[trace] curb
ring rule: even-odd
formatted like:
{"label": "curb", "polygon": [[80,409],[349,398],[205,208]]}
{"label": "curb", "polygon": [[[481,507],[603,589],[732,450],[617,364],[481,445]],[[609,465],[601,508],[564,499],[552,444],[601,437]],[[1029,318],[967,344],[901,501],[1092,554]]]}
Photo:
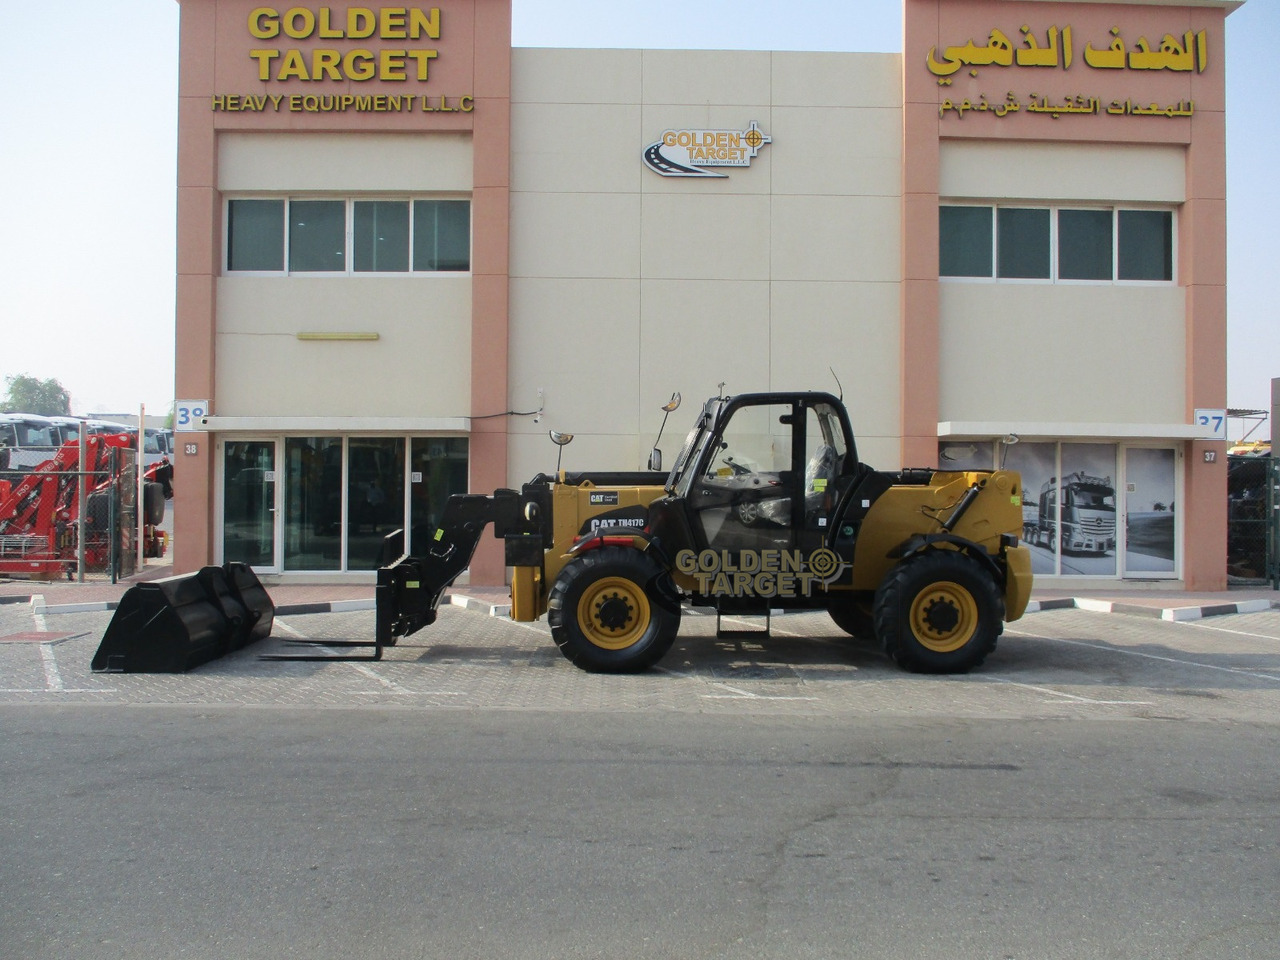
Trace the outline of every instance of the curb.
{"label": "curb", "polygon": [[[372,599],[349,600],[281,605],[275,608],[275,615],[282,616],[368,610],[376,609],[376,601]],[[508,616],[510,612],[510,605],[493,603],[466,596],[445,594],[441,599],[441,603],[448,604],[484,614],[491,617]]]}
{"label": "curb", "polygon": [[[1195,606],[1154,607],[1120,601],[1109,601],[1090,598],[1054,598],[1029,602],[1025,613],[1031,613],[1073,608],[1096,612],[1136,616],[1175,622],[1187,622],[1217,616],[1263,612],[1272,609],[1280,609],[1280,600],[1261,599]],[[33,614],[50,615],[113,611],[119,607],[119,600],[79,603],[47,604],[42,594],[27,596],[0,596],[0,604],[30,603]],[[275,608],[276,616],[286,616],[371,610],[376,608],[376,601],[371,598],[337,601],[284,604]],[[441,602],[492,617],[510,616],[510,604],[495,603],[461,595],[445,594]]]}
{"label": "curb", "polygon": [[509,617],[511,608],[509,604],[492,603],[474,598],[463,596],[445,595],[441,601],[466,609],[483,613],[490,617]]}
{"label": "curb", "polygon": [[56,604],[47,604],[43,595],[36,594],[28,598],[33,614],[42,615],[67,614],[115,610],[119,605],[119,600],[78,603]]}
{"label": "curb", "polygon": [[1168,607],[1154,607],[1120,601],[1107,601],[1088,598],[1057,598],[1043,601],[1031,601],[1027,608],[1027,613],[1074,608],[1097,612],[1136,616],[1175,622],[1187,622],[1217,616],[1262,612],[1280,607],[1280,601],[1264,599],[1196,606]]}
{"label": "curb", "polygon": [[284,604],[274,607],[275,616],[282,616],[367,610],[375,609],[375,599],[356,599],[339,601]]}
{"label": "curb", "polygon": [[[57,604],[47,604],[43,595],[0,597],[0,603],[29,603],[35,615],[52,615],[112,611],[119,607],[119,600]],[[376,600],[372,598],[362,599],[286,604],[275,607],[275,615],[282,616],[372,610],[376,608]],[[510,604],[494,603],[460,595],[445,594],[440,602],[485,614],[491,617],[510,616]]]}

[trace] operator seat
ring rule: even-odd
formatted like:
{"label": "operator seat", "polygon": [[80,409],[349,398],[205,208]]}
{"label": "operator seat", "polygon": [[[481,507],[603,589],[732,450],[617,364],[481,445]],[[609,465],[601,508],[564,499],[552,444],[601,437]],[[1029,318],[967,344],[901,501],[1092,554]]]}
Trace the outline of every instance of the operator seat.
{"label": "operator seat", "polygon": [[829,495],[834,492],[833,488],[836,475],[838,457],[834,448],[827,444],[821,444],[817,448],[805,467],[805,505],[806,517],[814,511],[822,511]]}

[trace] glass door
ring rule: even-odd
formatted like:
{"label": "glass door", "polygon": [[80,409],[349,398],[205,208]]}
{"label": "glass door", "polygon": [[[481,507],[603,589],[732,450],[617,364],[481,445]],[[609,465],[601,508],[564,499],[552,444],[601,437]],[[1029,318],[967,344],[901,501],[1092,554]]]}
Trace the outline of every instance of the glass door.
{"label": "glass door", "polygon": [[397,437],[348,437],[347,449],[346,570],[377,570],[382,559],[383,541],[387,534],[404,527],[405,507],[405,440]]}
{"label": "glass door", "polygon": [[1125,481],[1124,518],[1124,576],[1131,578],[1148,578],[1175,577],[1177,568],[1176,555],[1176,450],[1169,448],[1128,447],[1124,452]]}
{"label": "glass door", "polygon": [[275,516],[276,512],[276,442],[268,440],[234,440],[223,444],[223,520],[222,529],[224,561],[241,561],[265,572],[277,572]]}
{"label": "glass door", "polygon": [[795,408],[789,403],[763,403],[738,406],[722,429],[721,442],[705,455],[701,474],[691,488],[690,500],[707,546],[716,551],[726,551],[741,563],[740,551],[785,550],[795,549],[797,529],[804,525],[795,518],[803,517],[802,482],[805,476],[795,468]]}
{"label": "glass door", "polygon": [[343,467],[343,438],[339,436],[285,437],[282,485],[283,491],[283,570],[325,571],[338,570],[342,567]]}

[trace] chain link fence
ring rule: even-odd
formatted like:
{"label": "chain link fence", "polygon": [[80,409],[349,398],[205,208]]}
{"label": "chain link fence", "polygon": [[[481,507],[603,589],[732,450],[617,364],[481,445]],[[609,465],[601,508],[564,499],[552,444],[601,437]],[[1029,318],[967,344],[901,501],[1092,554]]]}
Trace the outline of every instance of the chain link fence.
{"label": "chain link fence", "polygon": [[1280,458],[1253,456],[1228,456],[1228,571],[1230,583],[1234,585],[1269,585],[1274,589],[1280,589]]}
{"label": "chain link fence", "polygon": [[[139,506],[138,457],[136,449],[112,446],[91,437],[82,470],[76,443],[49,451],[48,458],[34,466],[10,456],[11,451],[0,447],[0,579],[116,581],[138,573]],[[150,481],[144,483],[142,507],[148,527],[143,552],[151,557],[168,544],[153,531],[165,514],[164,486]]]}

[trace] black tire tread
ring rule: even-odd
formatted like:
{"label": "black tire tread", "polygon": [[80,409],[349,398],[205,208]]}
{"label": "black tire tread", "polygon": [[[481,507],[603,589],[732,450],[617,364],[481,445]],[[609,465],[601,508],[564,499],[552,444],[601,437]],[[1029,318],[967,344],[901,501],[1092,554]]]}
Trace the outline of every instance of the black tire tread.
{"label": "black tire tread", "polygon": [[[680,605],[668,601],[655,586],[655,582],[668,574],[648,557],[631,547],[601,547],[573,560],[561,572],[549,592],[547,616],[553,639],[564,656],[582,670],[604,673],[632,673],[649,669],[669,651],[679,633]],[[646,636],[631,646],[621,650],[606,650],[594,645],[582,633],[577,623],[576,606],[581,592],[594,581],[607,576],[620,576],[628,578],[646,592],[651,610],[651,624]]]}
{"label": "black tire tread", "polygon": [[[916,673],[962,673],[979,667],[994,650],[1003,628],[1004,603],[996,582],[976,561],[957,551],[935,549],[909,557],[891,571],[877,593],[874,611],[875,632],[883,644],[885,653],[902,668]],[[908,612],[915,596],[931,584],[941,580],[955,581],[968,588],[979,608],[979,627],[972,639],[958,650],[942,653],[925,648],[911,633]]]}
{"label": "black tire tread", "polygon": [[852,639],[860,641],[872,641],[877,637],[873,611],[867,602],[839,595],[833,595],[828,604],[828,612],[835,625],[849,635]]}

